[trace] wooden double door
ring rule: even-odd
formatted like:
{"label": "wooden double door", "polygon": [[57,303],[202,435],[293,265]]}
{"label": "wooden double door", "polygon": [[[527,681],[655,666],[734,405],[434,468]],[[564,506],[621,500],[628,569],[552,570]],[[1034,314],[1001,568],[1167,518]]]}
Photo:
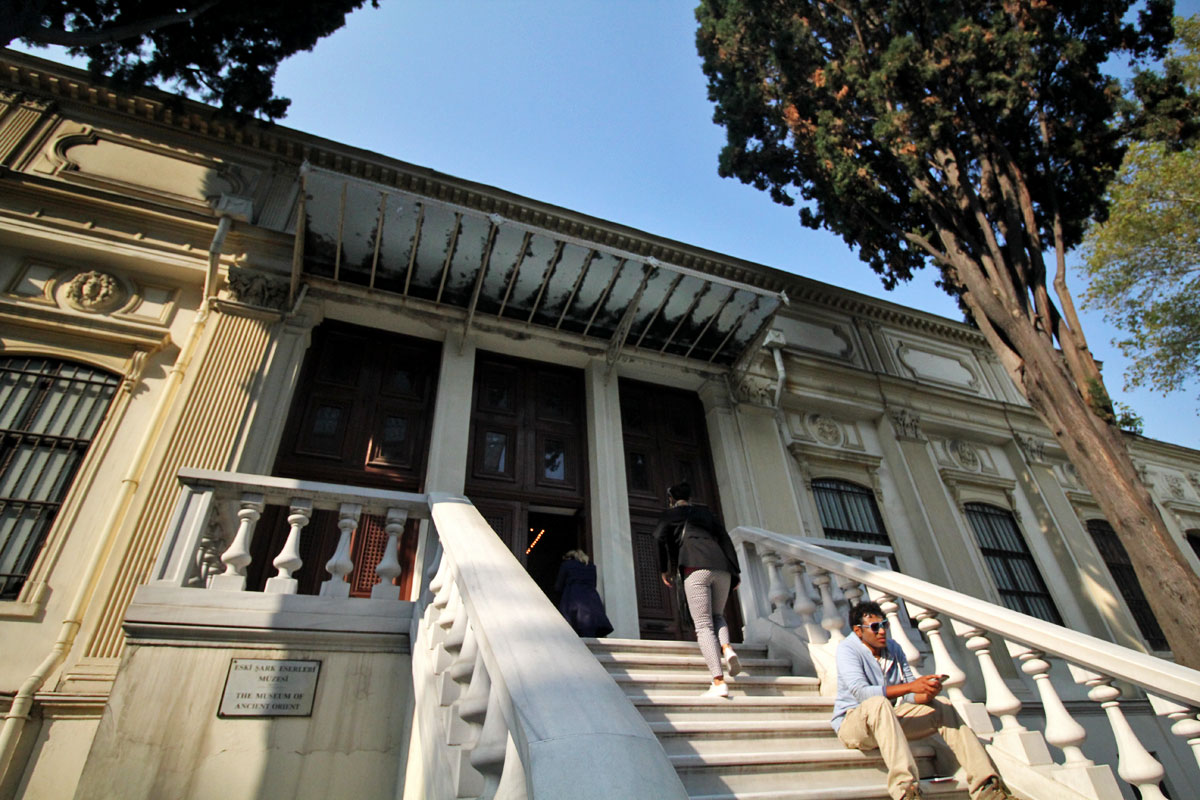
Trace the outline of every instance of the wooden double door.
{"label": "wooden double door", "polygon": [[[415,492],[422,492],[441,349],[441,344],[329,320],[315,329],[289,413],[273,472],[276,476]],[[335,511],[317,512],[301,536],[301,556],[304,565],[296,575],[302,594],[317,594],[321,583],[330,577],[324,565],[331,558],[339,537]],[[353,572],[349,576],[352,597],[367,597],[378,578],[375,571],[388,542],[383,519],[364,515],[352,539]],[[271,563],[287,536],[286,509],[268,508],[259,524],[252,550],[253,560],[247,573],[250,588],[259,588],[276,573]],[[409,521],[399,545],[401,598],[409,597],[417,540],[417,520]]]}
{"label": "wooden double door", "polygon": [[587,461],[583,371],[481,351],[477,355],[473,392],[466,494],[542,589],[554,599],[554,583],[564,552],[578,548],[590,551],[587,521]]}
{"label": "wooden double door", "polygon": [[[717,495],[703,407],[696,393],[623,379],[619,386],[629,506],[641,637],[649,639],[686,639],[694,637],[694,629],[683,621],[675,588],[669,588],[661,582],[657,550],[652,534],[662,513],[668,508],[667,487],[686,480],[692,487],[693,501],[707,506],[720,518],[720,503]],[[732,594],[724,612],[735,637],[740,633],[741,625],[738,607]]]}

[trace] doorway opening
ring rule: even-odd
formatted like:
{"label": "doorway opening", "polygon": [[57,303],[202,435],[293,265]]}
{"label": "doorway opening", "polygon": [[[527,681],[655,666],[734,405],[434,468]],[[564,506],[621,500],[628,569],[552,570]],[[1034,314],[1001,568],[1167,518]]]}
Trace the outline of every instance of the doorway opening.
{"label": "doorway opening", "polygon": [[555,583],[565,552],[583,547],[582,534],[583,526],[578,512],[567,510],[530,508],[524,546],[525,566],[531,577],[551,600],[557,603],[559,595],[555,588]]}

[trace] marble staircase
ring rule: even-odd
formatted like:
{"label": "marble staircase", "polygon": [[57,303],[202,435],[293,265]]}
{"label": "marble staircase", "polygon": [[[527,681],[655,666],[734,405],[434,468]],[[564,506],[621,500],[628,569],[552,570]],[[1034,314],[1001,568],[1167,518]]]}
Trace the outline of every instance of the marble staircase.
{"label": "marble staircase", "polygon": [[[634,704],[658,738],[692,800],[886,800],[886,770],[879,756],[845,749],[828,725],[833,698],[819,696],[816,678],[792,676],[790,661],[769,658],[764,647],[737,646],[744,672],[729,679],[729,699],[700,697],[709,684],[707,669],[695,642],[608,639],[585,640],[592,652]],[[965,786],[952,779],[922,781],[925,795],[932,800],[968,800]],[[932,747],[916,742],[913,748],[923,775],[934,775]]]}

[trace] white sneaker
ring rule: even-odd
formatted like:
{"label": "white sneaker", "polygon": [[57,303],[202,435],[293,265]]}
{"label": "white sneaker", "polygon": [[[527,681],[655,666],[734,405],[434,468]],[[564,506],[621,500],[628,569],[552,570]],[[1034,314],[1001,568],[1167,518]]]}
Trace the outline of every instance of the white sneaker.
{"label": "white sneaker", "polygon": [[742,671],[738,655],[731,649],[724,651],[724,660],[727,667],[727,674],[734,677]]}
{"label": "white sneaker", "polygon": [[702,697],[720,697],[729,698],[729,691],[728,686],[724,683],[713,683],[708,690],[701,694]]}

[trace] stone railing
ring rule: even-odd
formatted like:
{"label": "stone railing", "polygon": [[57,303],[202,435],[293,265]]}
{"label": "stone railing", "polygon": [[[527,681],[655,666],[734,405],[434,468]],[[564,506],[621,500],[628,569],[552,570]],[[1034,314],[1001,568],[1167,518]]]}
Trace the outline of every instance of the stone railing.
{"label": "stone railing", "polygon": [[246,571],[251,563],[251,544],[259,520],[266,505],[287,507],[288,536],[271,562],[276,574],[266,580],[263,593],[291,595],[298,594],[298,580],[292,576],[304,566],[300,553],[301,538],[316,511],[336,511],[340,536],[333,555],[324,566],[331,577],[321,584],[319,595],[331,598],[348,598],[351,590],[347,578],[354,569],[351,554],[351,539],[363,515],[383,517],[388,538],[383,557],[375,569],[380,581],[372,588],[371,599],[399,600],[399,587],[392,582],[403,572],[397,557],[397,544],[408,519],[429,519],[430,513],[426,495],[246,474],[184,469],[179,474],[181,492],[157,562],[150,577],[151,585],[239,592],[246,591]]}
{"label": "stone railing", "polygon": [[685,790],[651,730],[627,698],[470,502],[463,497],[433,494],[429,499],[441,549],[429,590],[414,616],[413,674],[415,698],[414,736],[421,735],[424,782],[421,797],[574,798],[686,798]]}
{"label": "stone railing", "polygon": [[[1170,731],[1189,745],[1196,763],[1200,765],[1200,672],[998,606],[796,538],[744,526],[731,532],[743,564],[743,580],[739,591],[749,639],[772,643],[831,679],[832,649],[846,634],[846,605],[868,598],[878,602],[891,622],[890,632],[918,673],[947,674],[946,695],[978,734],[991,744],[989,751],[1009,785],[1030,798],[1117,800],[1123,796],[1110,768],[1084,756],[1086,729],[1072,716],[1051,675],[1053,659],[1065,662],[1071,681],[1086,688],[1086,697],[1104,711],[1117,753],[1117,774],[1146,800],[1162,800],[1163,765],[1147,750],[1121,706],[1140,701],[1137,690],[1121,689],[1119,682],[1141,689],[1155,714],[1165,718]],[[1042,708],[1038,726],[1030,730],[1018,718],[1023,706],[1003,674],[1018,669],[1031,678]],[[951,651],[972,653],[976,663],[971,672],[982,679],[983,703],[969,698],[966,673]],[[1186,787],[1200,785],[1197,767],[1180,758]],[[1062,751],[1062,762],[1055,762],[1046,743]],[[901,618],[905,610],[926,643]],[[1006,652],[1014,669],[1001,664]],[[991,717],[1001,720],[996,730]]]}

